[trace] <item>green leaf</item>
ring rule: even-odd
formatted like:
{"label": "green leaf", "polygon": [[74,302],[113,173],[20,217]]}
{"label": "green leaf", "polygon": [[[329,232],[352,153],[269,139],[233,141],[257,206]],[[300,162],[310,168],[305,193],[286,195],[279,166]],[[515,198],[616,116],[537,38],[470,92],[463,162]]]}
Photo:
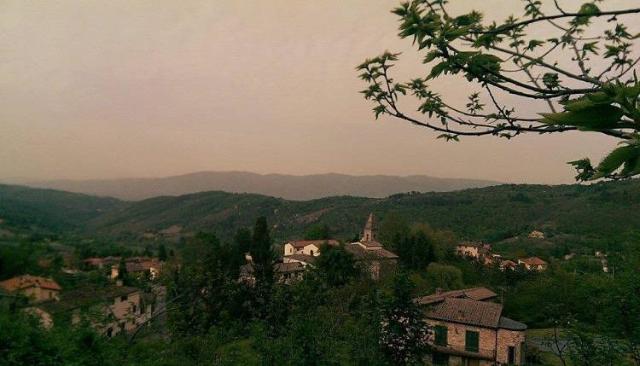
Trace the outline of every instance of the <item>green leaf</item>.
{"label": "green leaf", "polygon": [[437,50],[433,50],[429,52],[428,52],[423,61],[425,64],[429,63],[436,59],[436,58],[440,56],[440,52]]}
{"label": "green leaf", "polygon": [[632,145],[625,146],[619,147],[614,150],[606,157],[599,164],[596,169],[596,173],[592,179],[596,179],[604,177],[612,173],[624,164],[630,160],[636,159],[640,153],[640,149],[636,146]]}
{"label": "green leaf", "polygon": [[428,79],[432,79],[436,78],[443,72],[448,69],[449,65],[447,61],[443,61],[432,68],[430,73]]}
{"label": "green leaf", "polygon": [[542,114],[544,118],[541,119],[540,122],[552,125],[563,125],[576,126],[584,130],[615,128],[622,117],[624,113],[620,108],[606,104],[594,105],[575,110],[569,110],[564,112],[547,114]]}

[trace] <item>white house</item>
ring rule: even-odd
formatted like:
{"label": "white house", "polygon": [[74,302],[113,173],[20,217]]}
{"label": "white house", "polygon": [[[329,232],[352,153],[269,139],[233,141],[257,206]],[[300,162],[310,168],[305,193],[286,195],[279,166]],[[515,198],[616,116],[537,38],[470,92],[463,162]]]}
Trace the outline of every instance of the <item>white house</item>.
{"label": "white house", "polygon": [[321,245],[330,245],[335,246],[339,245],[339,242],[335,240],[296,240],[285,243],[284,248],[284,257],[296,254],[300,254],[310,256],[320,256]]}

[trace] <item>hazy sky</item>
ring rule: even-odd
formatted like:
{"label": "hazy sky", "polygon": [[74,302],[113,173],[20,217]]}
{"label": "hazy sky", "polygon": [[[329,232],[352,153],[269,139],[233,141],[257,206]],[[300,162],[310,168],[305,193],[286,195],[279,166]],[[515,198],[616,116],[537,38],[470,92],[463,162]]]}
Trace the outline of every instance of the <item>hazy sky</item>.
{"label": "hazy sky", "polygon": [[[357,92],[363,88],[353,67],[385,50],[403,51],[401,78],[427,74],[408,41],[397,39],[397,19],[389,12],[399,1],[375,0],[253,0],[46,1],[0,0],[0,178],[99,178],[163,176],[206,170],[240,170],[297,174],[336,172],[355,174],[426,174],[436,176],[482,178],[513,182],[548,183],[571,182],[574,172],[565,162],[586,156],[598,159],[617,142],[610,138],[581,133],[552,136],[526,136],[510,141],[492,138],[464,139],[459,143],[445,143],[430,132],[391,119],[373,120],[370,107]],[[472,5],[500,19],[521,6],[521,0],[452,0],[458,10]],[[445,94],[458,98],[463,105],[468,90],[455,83],[444,85]],[[637,0],[617,1],[607,3],[629,7]]]}

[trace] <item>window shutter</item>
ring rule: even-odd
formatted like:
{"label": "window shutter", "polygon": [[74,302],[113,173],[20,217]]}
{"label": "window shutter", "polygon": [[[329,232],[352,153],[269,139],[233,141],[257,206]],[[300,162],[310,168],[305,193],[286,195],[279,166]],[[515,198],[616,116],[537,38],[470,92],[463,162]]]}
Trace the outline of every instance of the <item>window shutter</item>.
{"label": "window shutter", "polygon": [[435,341],[436,345],[443,346],[447,346],[448,342],[448,329],[446,326],[438,325],[435,328]]}
{"label": "window shutter", "polygon": [[466,331],[465,338],[465,347],[466,351],[471,352],[478,352],[479,350],[479,333],[474,331]]}

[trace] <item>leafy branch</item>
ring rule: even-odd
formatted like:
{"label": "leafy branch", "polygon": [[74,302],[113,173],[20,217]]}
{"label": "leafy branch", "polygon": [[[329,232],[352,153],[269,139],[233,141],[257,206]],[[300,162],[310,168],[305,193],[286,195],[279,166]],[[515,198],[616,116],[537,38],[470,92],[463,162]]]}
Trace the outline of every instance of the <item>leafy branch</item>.
{"label": "leafy branch", "polygon": [[[369,85],[362,93],[365,99],[371,101],[376,119],[386,115],[438,132],[438,138],[459,142],[460,137],[490,135],[509,139],[524,133],[546,134],[573,131],[590,131],[621,139],[621,145],[594,167],[587,158],[571,162],[578,172],[577,179],[583,180],[628,178],[640,174],[640,84],[635,69],[640,59],[633,51],[634,42],[640,35],[632,35],[626,25],[619,20],[640,14],[640,8],[603,10],[597,5],[604,0],[587,1],[576,11],[568,11],[556,0],[549,14],[540,0],[525,0],[522,18],[511,16],[502,23],[485,24],[481,13],[473,11],[457,16],[449,15],[446,0],[414,0],[403,3],[392,11],[400,20],[399,37],[412,39],[428,68],[426,75],[402,82],[396,82],[390,74],[400,54],[388,52],[367,60],[357,67],[360,78]],[[429,86],[431,80],[450,76],[462,77],[477,88],[469,96],[466,106],[455,105]],[[501,95],[510,95],[515,105],[541,101],[551,112],[527,115],[499,101]],[[532,27],[542,23],[557,31],[554,37],[539,39],[527,35]],[[415,112],[406,112],[399,107],[401,98],[417,102]],[[596,20],[604,23],[606,27],[592,25]],[[567,61],[567,49],[573,56]]]}

